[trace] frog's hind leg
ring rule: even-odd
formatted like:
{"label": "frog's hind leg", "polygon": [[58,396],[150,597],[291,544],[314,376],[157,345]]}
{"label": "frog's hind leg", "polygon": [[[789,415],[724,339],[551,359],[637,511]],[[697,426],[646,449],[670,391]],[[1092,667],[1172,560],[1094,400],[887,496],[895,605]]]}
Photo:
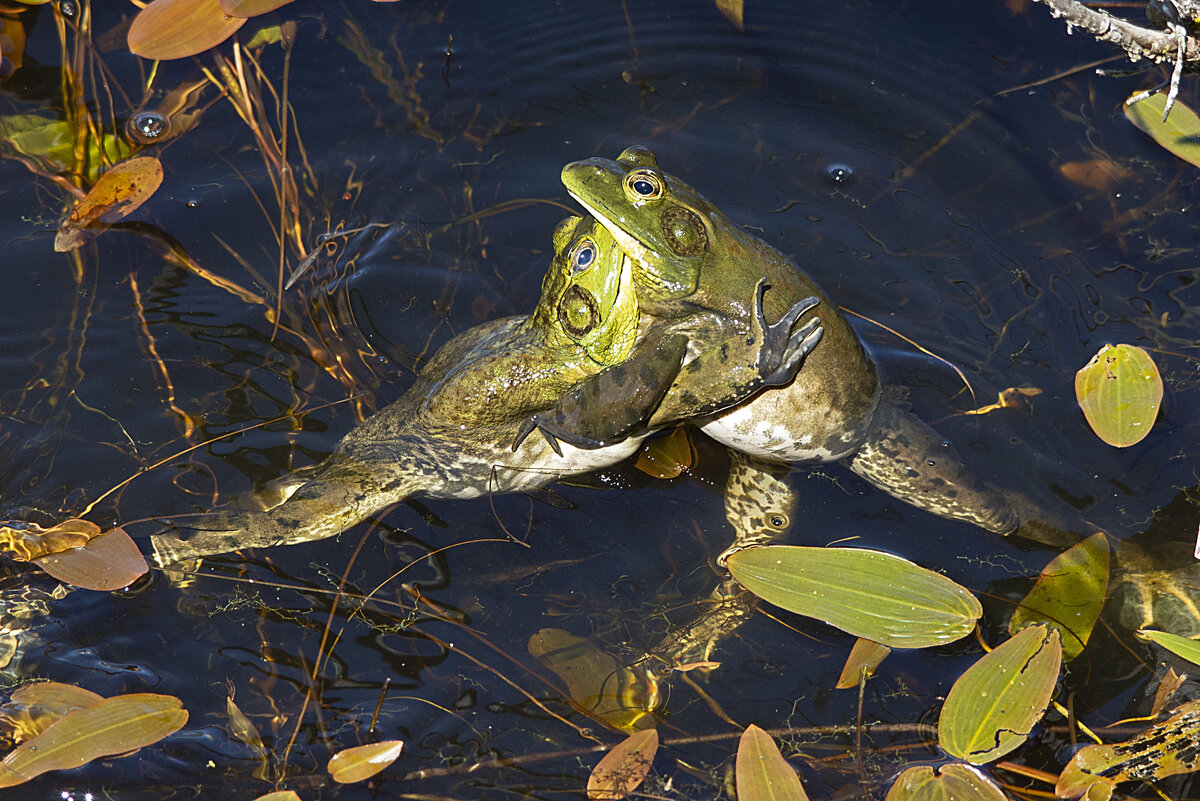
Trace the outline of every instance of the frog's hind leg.
{"label": "frog's hind leg", "polygon": [[[789,465],[730,450],[730,470],[725,489],[725,514],[734,532],[733,542],[718,557],[717,562],[722,568],[729,554],[747,547],[769,543],[786,533],[793,518],[797,501],[795,492],[784,479],[789,471]],[[726,578],[699,606],[701,611],[695,619],[670,633],[649,653],[649,662],[653,669],[664,674],[675,668],[685,668],[710,662],[712,653],[721,640],[731,635],[752,613],[756,599],[730,578]]]}
{"label": "frog's hind leg", "polygon": [[965,521],[997,533],[1006,534],[1016,530],[1020,519],[1006,496],[978,480],[947,441],[929,426],[885,397],[878,407],[865,442],[856,455],[846,460],[851,470],[885,492],[912,505],[943,517]]}

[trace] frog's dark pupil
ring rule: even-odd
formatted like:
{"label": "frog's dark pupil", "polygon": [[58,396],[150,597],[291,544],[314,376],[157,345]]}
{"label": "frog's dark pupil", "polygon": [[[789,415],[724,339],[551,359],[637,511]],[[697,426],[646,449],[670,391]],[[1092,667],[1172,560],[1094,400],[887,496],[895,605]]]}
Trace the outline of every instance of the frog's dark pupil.
{"label": "frog's dark pupil", "polygon": [[584,247],[577,252],[575,262],[575,266],[576,270],[582,270],[588,267],[593,262],[595,255],[594,249],[590,245]]}
{"label": "frog's dark pupil", "polygon": [[654,194],[655,190],[654,184],[651,181],[644,179],[638,179],[633,182],[633,188],[636,193],[642,196],[648,196]]}

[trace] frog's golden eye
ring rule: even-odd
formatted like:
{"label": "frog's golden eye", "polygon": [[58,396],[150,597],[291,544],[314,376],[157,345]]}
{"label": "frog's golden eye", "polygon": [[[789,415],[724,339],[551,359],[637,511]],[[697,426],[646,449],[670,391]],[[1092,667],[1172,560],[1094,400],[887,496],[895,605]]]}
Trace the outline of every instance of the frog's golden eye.
{"label": "frog's golden eye", "polygon": [[570,257],[571,271],[572,275],[577,275],[587,270],[595,261],[598,249],[593,241],[589,238],[585,237],[575,244],[572,250]]}
{"label": "frog's golden eye", "polygon": [[597,302],[591,294],[577,285],[573,285],[565,292],[558,305],[558,319],[566,332],[573,337],[579,338],[586,335],[599,325],[601,321]]}
{"label": "frog's golden eye", "polygon": [[662,197],[664,193],[664,187],[662,179],[654,173],[646,170],[640,170],[630,173],[625,180],[625,185],[631,198],[635,200],[654,200]]}

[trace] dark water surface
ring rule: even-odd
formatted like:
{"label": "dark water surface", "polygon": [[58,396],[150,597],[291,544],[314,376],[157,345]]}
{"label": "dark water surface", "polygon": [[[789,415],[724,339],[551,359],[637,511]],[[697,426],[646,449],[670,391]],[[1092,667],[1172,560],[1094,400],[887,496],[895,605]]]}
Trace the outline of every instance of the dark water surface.
{"label": "dark water surface", "polygon": [[[284,419],[205,446],[137,479],[89,515],[143,538],[159,528],[152,519],[203,510],[322,457],[365,414],[400,396],[421,359],[471,324],[532,309],[550,254],[550,232],[572,203],[557,179],[564,163],[647,143],[664,166],[807,269],[842,307],[886,325],[962,369],[976,397],[948,366],[868,322],[856,324],[888,379],[994,482],[1062,506],[1112,536],[1191,541],[1197,528],[1195,169],[1173,159],[1122,118],[1120,101],[1147,79],[1099,79],[1089,72],[1019,89],[1108,54],[1084,36],[1069,37],[1041,6],[1015,13],[996,2],[748,2],[743,36],[705,3],[294,3],[266,21],[299,21],[290,85],[296,123],[318,184],[302,186],[311,221],[307,245],[329,228],[388,222],[350,239],[283,296],[283,331],[270,322],[279,259],[270,183],[246,127],[210,86],[197,128],[157,150],[167,173],[162,189],[133,218],[72,257],[52,252],[61,192],[14,160],[0,162],[6,302],[0,333],[0,480],[4,517],[50,521],[75,513],[121,479],[186,447],[265,420]],[[622,464],[588,486],[554,485],[551,496],[410,503],[328,542],[208,559],[204,577],[180,588],[160,576],[126,594],[74,593],[54,603],[7,674],[76,683],[100,693],[155,692],[181,696],[191,718],[185,730],[135,756],[40,778],[12,797],[251,798],[268,791],[253,753],[226,732],[225,699],[233,692],[303,799],[580,797],[594,754],[416,780],[404,774],[494,756],[551,753],[592,743],[533,707],[502,675],[539,697],[551,692],[530,670],[527,639],[541,627],[561,627],[628,656],[656,642],[671,611],[707,586],[707,564],[728,538],[721,497],[727,457],[696,433],[701,459],[688,476],[663,482]],[[803,499],[789,543],[848,541],[895,551],[976,590],[1021,594],[1051,555],[915,511],[835,466],[790,475]],[[815,622],[786,618],[802,635],[760,615],[726,643],[703,689],[736,721],[774,728],[853,724],[857,695],[831,689],[852,639]],[[1168,389],[1163,415],[1145,442],[1118,452],[1092,437],[1074,401],[1073,375],[1106,341],[1153,349]],[[1067,670],[1076,712],[1091,726],[1147,712],[1157,654],[1116,626]],[[737,737],[693,689],[676,682],[659,725],[664,737],[730,736],[671,749],[650,792],[666,798],[715,798]],[[931,721],[952,681],[980,652],[971,643],[894,655],[868,689],[865,719],[903,725]],[[50,10],[42,9],[29,35],[27,67],[2,88],[4,115],[55,108],[59,47]],[[330,754],[363,742],[384,680],[391,679],[376,736],[406,740],[405,755],[373,785],[319,786]],[[842,797],[857,774],[850,757],[805,774],[812,798]],[[419,623],[403,581],[470,622],[477,637],[446,623]],[[1108,159],[1127,172],[1103,189],[1069,182],[1063,164]],[[1042,389],[1029,410],[954,417],[1022,384]],[[271,300],[252,304],[165,256],[164,235],[204,269]],[[870,756],[866,791],[881,796],[891,771],[932,751]],[[320,705],[302,707],[327,620],[340,639],[319,672]],[[140,95],[138,59],[116,50],[102,56],[129,95]],[[198,78],[206,57],[161,64],[163,87]],[[846,755],[849,742],[832,736],[805,750],[812,757]],[[1063,743],[1048,735],[1036,758],[1057,772]],[[376,594],[365,610],[333,599],[344,576],[347,593]],[[280,81],[283,51],[273,46],[261,55],[265,74]],[[160,363],[169,374],[176,406],[197,424],[190,432],[170,406]],[[95,10],[97,33],[120,21],[109,7]],[[998,632],[1008,605],[989,604],[987,624]],[[54,586],[14,567],[13,585]],[[378,53],[388,70],[363,65],[354,51]]]}

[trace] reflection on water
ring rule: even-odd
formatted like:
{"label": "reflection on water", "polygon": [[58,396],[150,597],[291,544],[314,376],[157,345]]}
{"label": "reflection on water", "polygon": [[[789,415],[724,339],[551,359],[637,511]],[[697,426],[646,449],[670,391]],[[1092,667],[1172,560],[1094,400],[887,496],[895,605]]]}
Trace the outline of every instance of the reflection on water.
{"label": "reflection on water", "polygon": [[[357,420],[401,394],[422,362],[452,335],[484,320],[531,309],[550,255],[550,231],[572,205],[557,180],[563,163],[650,142],[663,165],[809,270],[839,304],[897,332],[965,371],[970,392],[950,368],[877,325],[855,322],[889,380],[993,481],[1053,502],[1117,537],[1185,541],[1196,531],[1193,367],[1196,330],[1192,176],[1123,121],[1117,105],[1131,85],[1086,74],[997,95],[1103,54],[1040,14],[985,3],[965,17],[956,3],[748,4],[744,37],[704,6],[528,3],[291,5],[284,11],[300,23],[290,88],[296,123],[318,183],[307,200],[310,249],[321,232],[385,223],[330,243],[284,299],[279,331],[272,319],[279,254],[266,174],[244,126],[211,89],[194,131],[154,150],[168,168],[163,189],[135,216],[146,227],[111,230],[75,257],[51,252],[60,195],[14,160],[1,162],[8,324],[0,330],[0,478],[7,517],[74,514],[121,479],[189,446],[268,420],[270,424],[204,446],[132,482],[92,514],[102,524],[199,512],[322,458]],[[331,751],[371,739],[365,728],[389,679],[378,735],[408,741],[400,766],[383,776],[387,790],[469,798],[578,792],[584,771],[570,758],[402,785],[404,771],[587,745],[504,680],[549,697],[525,650],[530,634],[551,626],[592,638],[626,658],[653,645],[714,576],[707,565],[728,538],[719,495],[727,457],[703,441],[697,466],[680,480],[652,481],[627,465],[540,496],[409,503],[332,541],[211,560],[204,578],[178,588],[161,577],[114,597],[76,591],[40,618],[19,671],[112,693],[150,691],[180,695],[193,718],[184,732],[136,757],[34,782],[29,798],[102,783],[123,798],[159,797],[159,784],[251,798],[265,790],[252,752],[223,729],[229,688],[293,778],[320,774]],[[835,466],[792,474],[803,501],[789,541],[814,545],[843,539],[900,553],[982,592],[1036,572],[1049,557],[903,507]],[[775,726],[843,725],[854,720],[857,698],[830,690],[850,642],[828,629],[790,618],[818,643],[757,617],[725,648],[703,688],[733,720]],[[1072,376],[1108,340],[1136,343],[1154,351],[1169,390],[1163,417],[1143,445],[1117,452],[1090,437],[1073,401]],[[870,716],[893,724],[919,721],[976,653],[972,644],[894,656],[869,689]],[[1103,634],[1072,673],[1077,713],[1097,724],[1140,712],[1147,672],[1109,660],[1116,640]],[[59,50],[47,8],[29,37],[27,67],[3,88],[2,113],[55,113]],[[674,682],[665,725],[687,736],[728,731],[696,691]],[[1020,384],[1042,388],[1030,411],[954,417]],[[1129,171],[1107,184],[1081,186],[1063,165],[1109,158]],[[143,66],[118,50],[103,56],[114,81],[135,95]],[[812,797],[828,797],[847,780],[840,762],[805,777]],[[175,259],[172,239],[198,266],[268,301],[248,302]],[[696,746],[686,758],[719,772],[733,739]],[[712,797],[714,786],[675,771],[678,797]],[[199,79],[194,61],[161,64],[164,83]],[[350,785],[318,797],[365,798],[374,791]],[[267,48],[263,71],[281,75],[282,52]],[[872,758],[871,777],[883,779],[896,764]],[[995,601],[987,618],[999,626],[1008,607]],[[322,702],[300,715],[311,685]],[[318,798],[302,777],[288,787]]]}

